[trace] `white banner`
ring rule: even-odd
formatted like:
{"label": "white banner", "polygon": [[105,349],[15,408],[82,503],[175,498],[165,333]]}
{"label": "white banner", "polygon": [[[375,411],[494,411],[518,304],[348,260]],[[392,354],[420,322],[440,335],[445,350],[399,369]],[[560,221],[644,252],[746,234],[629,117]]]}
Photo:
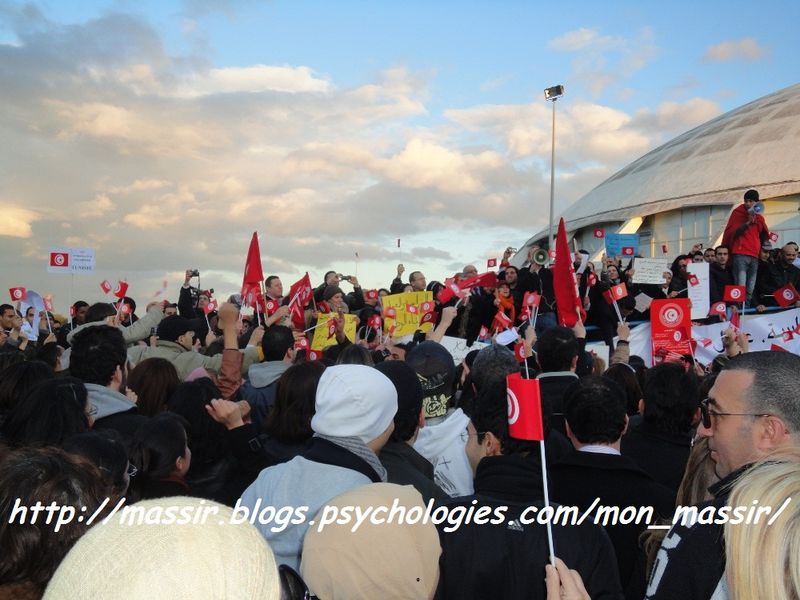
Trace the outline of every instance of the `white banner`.
{"label": "white banner", "polygon": [[453,357],[455,365],[459,365],[470,351],[475,349],[479,350],[489,345],[487,343],[475,341],[470,348],[466,344],[466,340],[462,338],[448,336],[444,336],[441,341],[441,343],[450,353]]}
{"label": "white banner", "polygon": [[[750,351],[775,350],[782,350],[800,355],[800,319],[800,308],[762,315],[746,315],[742,322],[742,329],[748,337]],[[697,343],[695,358],[701,363],[707,365],[719,354],[725,353],[721,340],[723,333],[730,325],[727,321],[711,325],[692,327],[692,337]],[[650,324],[646,323],[632,329],[630,340],[630,354],[642,357],[648,367],[652,366]]]}

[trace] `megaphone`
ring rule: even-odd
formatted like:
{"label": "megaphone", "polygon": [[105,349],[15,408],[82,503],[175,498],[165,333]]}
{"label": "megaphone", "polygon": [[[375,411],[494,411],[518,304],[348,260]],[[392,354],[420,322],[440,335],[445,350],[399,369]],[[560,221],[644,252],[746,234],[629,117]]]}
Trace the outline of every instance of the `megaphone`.
{"label": "megaphone", "polygon": [[765,211],[764,203],[759,201],[754,204],[753,208],[753,212],[756,214],[761,214]]}
{"label": "megaphone", "polygon": [[540,248],[535,251],[532,257],[533,262],[539,265],[545,265],[548,261],[548,252],[545,250]]}

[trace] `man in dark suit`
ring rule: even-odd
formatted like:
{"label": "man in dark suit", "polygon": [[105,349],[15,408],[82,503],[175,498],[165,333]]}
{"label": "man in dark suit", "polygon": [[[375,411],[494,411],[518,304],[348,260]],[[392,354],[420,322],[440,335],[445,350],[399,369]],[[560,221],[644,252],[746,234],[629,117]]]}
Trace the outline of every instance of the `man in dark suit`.
{"label": "man in dark suit", "polygon": [[583,511],[589,510],[598,501],[602,507],[619,507],[620,513],[628,507],[634,507],[637,514],[643,514],[640,509],[652,508],[652,517],[628,524],[612,523],[613,511],[607,523],[600,521],[606,528],[616,553],[622,586],[627,598],[642,598],[644,594],[644,557],[638,543],[640,533],[658,518],[671,518],[674,510],[675,493],[653,480],[630,459],[620,454],[620,441],[628,426],[624,392],[614,381],[601,377],[587,377],[579,380],[568,390],[564,399],[566,431],[576,451],[551,466],[552,497],[555,502],[570,506],[576,506]]}
{"label": "man in dark suit", "polygon": [[537,345],[537,359],[542,371],[538,376],[542,401],[543,411],[548,412],[553,429],[565,434],[563,399],[567,389],[577,381],[578,377],[575,373],[579,355],[585,345],[585,333],[582,340],[577,338],[573,330],[559,326],[546,330],[539,339]]}

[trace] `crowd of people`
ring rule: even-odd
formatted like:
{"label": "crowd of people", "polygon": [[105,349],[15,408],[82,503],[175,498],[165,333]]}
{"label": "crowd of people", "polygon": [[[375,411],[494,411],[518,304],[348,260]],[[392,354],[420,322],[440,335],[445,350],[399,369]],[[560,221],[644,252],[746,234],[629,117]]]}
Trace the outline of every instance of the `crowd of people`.
{"label": "crowd of people", "polygon": [[[606,258],[595,274],[591,261],[579,277],[580,294],[589,317],[571,327],[560,326],[551,270],[531,257],[521,268],[509,265],[506,251],[494,288],[475,284],[450,298],[440,292],[480,274],[471,264],[449,282],[428,281],[420,270],[406,275],[402,264],[385,290],[362,290],[357,279],[329,271],[299,316],[275,275],[264,280],[263,311],[243,316],[240,296],[208,311],[213,293],[192,287],[193,271],[187,270],[178,303],[149,303],[141,317],[119,304],[76,302],[72,319],[51,331],[30,332],[33,321],[9,303],[0,307],[0,598],[146,597],[283,598],[518,598],[797,599],[800,583],[796,549],[800,541],[800,510],[793,500],[771,524],[671,523],[676,506],[780,506],[786,498],[800,497],[800,401],[795,393],[800,356],[785,352],[749,352],[744,336],[732,326],[725,334],[726,352],[705,369],[685,359],[649,367],[628,348],[631,329],[602,298],[602,291],[623,281],[653,298],[686,295],[686,261],[710,262],[712,301],[722,287],[736,281],[728,245],[676,257],[664,286],[636,286],[622,260]],[[383,296],[409,291],[431,291],[436,315],[429,332],[395,339],[373,324],[384,315]],[[508,376],[538,380],[544,441],[520,440],[509,433]],[[759,311],[771,305],[773,290],[798,281],[797,246],[791,243],[761,256],[749,303]],[[653,520],[545,524],[524,517],[549,505],[593,513],[598,506],[649,512]],[[215,518],[181,525],[126,524],[116,508],[121,502],[150,511],[216,509]],[[427,511],[442,517],[418,522],[365,522],[357,530],[343,516],[322,529],[312,523],[377,507],[408,514]],[[323,353],[311,353],[306,329],[320,318],[334,322]],[[445,336],[488,341],[457,362],[442,343]],[[612,347],[608,366],[586,352],[587,324]],[[36,504],[72,507],[85,518],[34,520]],[[500,313],[519,326],[519,339],[491,339]],[[525,294],[531,291],[541,295],[534,327]],[[345,334],[345,313],[359,317],[355,341]],[[620,302],[621,317],[646,318],[629,302]]]}

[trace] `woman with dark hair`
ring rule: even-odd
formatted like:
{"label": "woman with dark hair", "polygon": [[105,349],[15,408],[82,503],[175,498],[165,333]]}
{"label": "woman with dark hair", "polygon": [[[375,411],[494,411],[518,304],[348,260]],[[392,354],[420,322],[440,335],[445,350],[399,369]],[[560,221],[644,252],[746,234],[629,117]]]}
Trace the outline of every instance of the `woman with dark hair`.
{"label": "woman with dark hair", "polygon": [[190,488],[185,479],[192,462],[192,453],[189,448],[185,420],[176,414],[164,413],[147,420],[137,431],[131,445],[130,459],[137,472],[130,489],[131,500],[135,501],[154,498],[191,495]]}
{"label": "woman with dark hair", "polygon": [[317,360],[293,365],[282,374],[277,383],[275,404],[265,424],[266,439],[262,442],[267,452],[275,457],[276,463],[287,461],[302,453],[313,434],[310,423],[315,413],[315,401],[317,386],[326,367]]}
{"label": "woman with dark hair", "polygon": [[61,446],[65,440],[72,436],[89,430],[94,422],[92,415],[96,410],[88,401],[86,389],[81,381],[73,377],[64,377],[44,381],[34,386],[24,398],[20,400],[10,413],[2,428],[2,438],[12,447],[32,446],[37,445],[44,446],[48,445]]}
{"label": "woman with dark hair", "polygon": [[[96,512],[111,491],[96,468],[85,459],[71,455],[57,448],[44,448],[25,448],[9,453],[0,464],[0,514],[5,516],[0,521],[0,597],[17,599],[40,598],[48,582],[65,555],[91,525],[88,518]],[[85,509],[86,519],[71,518],[56,529],[55,524],[41,524],[46,515],[39,515],[40,522],[31,524],[32,514],[28,508],[26,513],[14,512],[15,507],[33,507],[38,502],[47,507],[52,503],[62,507],[73,507],[78,515]],[[105,516],[105,508],[93,521],[99,523]]]}
{"label": "woman with dark hair", "polygon": [[171,362],[163,358],[154,357],[143,360],[132,369],[128,375],[127,386],[137,394],[137,407],[140,414],[150,417],[154,416],[166,410],[168,401],[180,383],[176,368]]}
{"label": "woman with dark hair", "polygon": [[0,372],[0,426],[4,422],[11,411],[33,386],[40,382],[54,377],[53,369],[41,361],[21,361],[9,366],[4,370]]}
{"label": "woman with dark hair", "polygon": [[637,378],[635,369],[626,363],[618,363],[610,366],[603,374],[605,376],[616,381],[624,391],[626,398],[626,414],[630,416],[639,414],[639,402],[643,398],[643,394]]}
{"label": "woman with dark hair", "polygon": [[107,430],[90,431],[73,436],[64,443],[63,449],[71,454],[83,457],[97,467],[109,488],[115,504],[119,498],[126,494],[129,486],[130,477],[136,473],[136,469],[129,463],[128,450],[120,434],[114,430],[106,429]]}
{"label": "woman with dark hair", "polygon": [[261,469],[275,463],[264,454],[258,434],[252,424],[244,422],[249,416],[242,413],[242,406],[248,404],[223,400],[219,388],[208,378],[201,378],[194,381],[181,383],[168,402],[168,410],[181,416],[186,420],[192,459],[191,465],[185,479],[195,496],[211,499],[232,506],[251,482],[256,478]]}
{"label": "woman with dark hair", "polygon": [[688,298],[688,275],[687,266],[693,261],[690,255],[679,255],[674,260],[670,268],[672,274],[672,278],[669,284],[667,294],[669,298],[679,297],[684,298]]}
{"label": "woman with dark hair", "polygon": [[374,366],[374,362],[371,353],[365,347],[355,344],[349,344],[340,351],[336,361],[336,365],[347,364],[353,364],[370,366]]}

